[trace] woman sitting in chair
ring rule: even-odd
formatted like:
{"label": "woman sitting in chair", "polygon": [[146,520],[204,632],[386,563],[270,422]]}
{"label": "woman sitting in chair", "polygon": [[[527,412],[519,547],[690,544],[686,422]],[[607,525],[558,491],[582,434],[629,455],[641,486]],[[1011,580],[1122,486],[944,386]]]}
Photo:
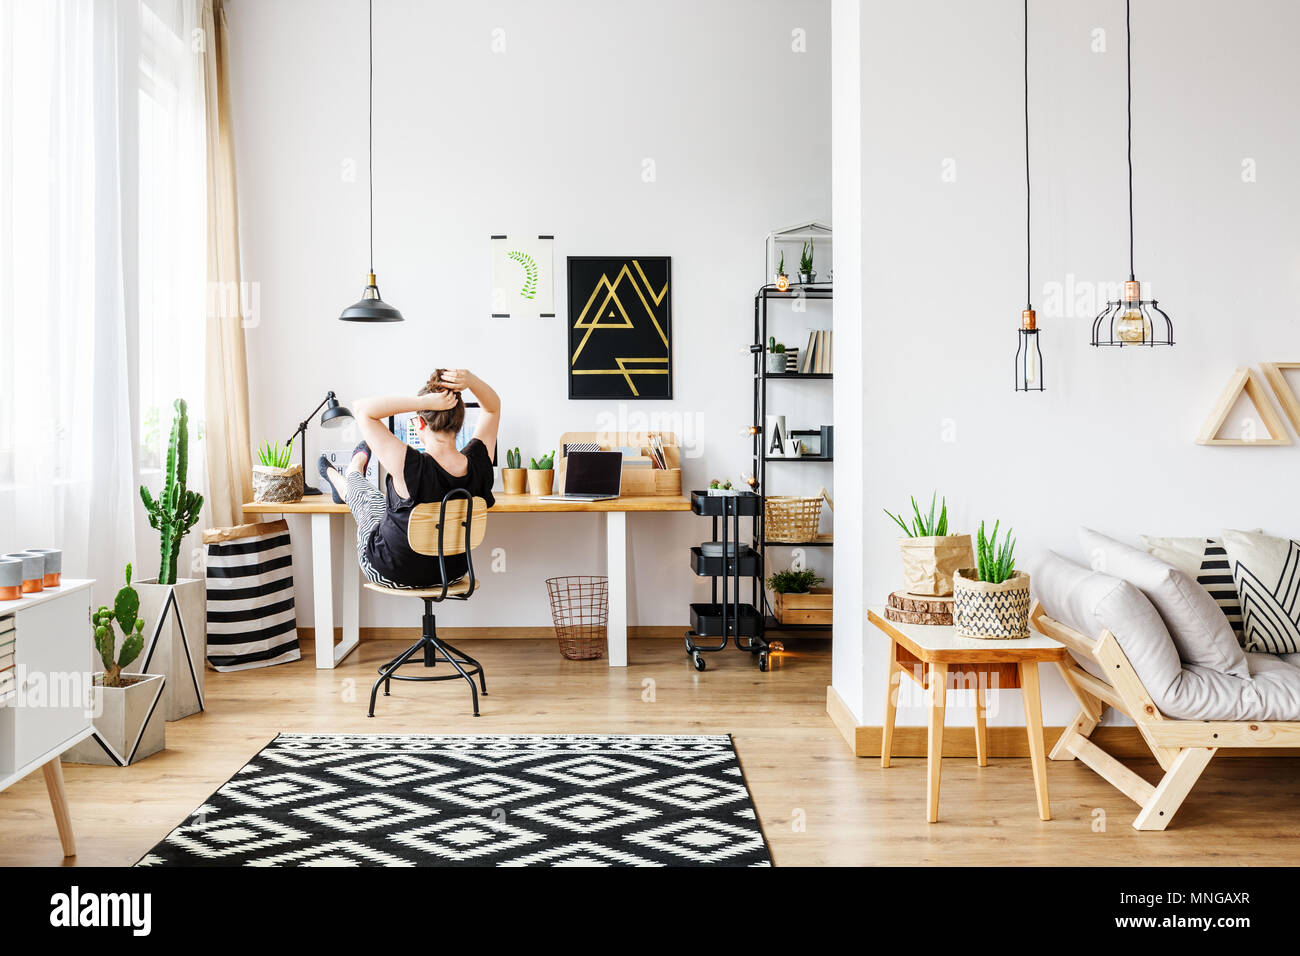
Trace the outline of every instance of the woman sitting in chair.
{"label": "woman sitting in chair", "polygon": [[[440,502],[453,489],[463,489],[493,505],[493,464],[500,414],[500,399],[495,390],[465,369],[437,369],[416,397],[377,397],[353,403],[352,408],[363,435],[344,476],[321,456],[318,471],[331,482],[335,502],[347,504],[356,520],[358,561],[366,578],[387,587],[423,588],[443,584],[438,556],[413,552],[408,543],[408,526],[412,510],[419,504]],[[423,453],[394,436],[384,422],[389,416],[417,412],[414,422]],[[465,407],[462,392],[469,390],[482,408],[473,438],[459,451],[455,441],[464,421]],[[372,487],[364,477],[372,451],[387,471],[386,497]],[[462,554],[445,558],[450,584],[465,574],[468,568],[466,556]]]}

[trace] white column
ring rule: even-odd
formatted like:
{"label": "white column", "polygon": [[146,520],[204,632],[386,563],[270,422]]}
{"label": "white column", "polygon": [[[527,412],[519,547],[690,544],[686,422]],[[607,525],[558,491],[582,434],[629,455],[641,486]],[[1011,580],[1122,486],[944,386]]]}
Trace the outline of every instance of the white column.
{"label": "white column", "polygon": [[625,512],[612,511],[606,513],[608,597],[609,604],[607,638],[609,667],[627,667],[627,539],[626,526],[627,516]]}

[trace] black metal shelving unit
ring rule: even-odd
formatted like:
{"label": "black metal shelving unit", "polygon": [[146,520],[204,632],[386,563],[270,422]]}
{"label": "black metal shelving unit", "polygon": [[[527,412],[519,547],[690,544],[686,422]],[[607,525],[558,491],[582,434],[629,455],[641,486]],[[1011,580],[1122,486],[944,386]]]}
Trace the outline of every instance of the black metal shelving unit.
{"label": "black metal shelving unit", "polygon": [[[701,546],[690,548],[690,565],[697,576],[711,578],[711,602],[690,604],[691,629],[685,636],[686,651],[697,671],[707,669],[703,653],[724,650],[733,639],[737,648],[753,654],[761,671],[768,668],[768,646],[763,637],[762,553],[750,545],[743,544],[740,532],[740,518],[749,518],[756,524],[762,519],[762,497],[752,492],[713,497],[702,491],[692,491],[691,496],[692,512],[712,519],[712,541],[721,543],[721,555],[706,555]],[[741,601],[742,579],[751,581],[750,602]],[[717,644],[697,643],[696,638],[717,640]]]}
{"label": "black metal shelving unit", "polygon": [[[808,456],[800,458],[771,457],[766,455],[765,426],[768,397],[767,390],[769,381],[813,382],[833,380],[833,373],[768,373],[766,367],[766,344],[768,340],[768,306],[770,302],[799,299],[814,300],[833,300],[833,287],[830,283],[806,285],[793,285],[783,292],[773,285],[763,285],[754,296],[754,342],[751,348],[754,356],[754,382],[752,452],[753,470],[759,491],[764,495],[768,493],[767,464],[772,463],[803,464],[833,462],[833,456]],[[758,589],[755,604],[763,608],[760,636],[773,633],[806,633],[829,632],[831,625],[781,625],[767,610],[763,581],[766,576],[767,549],[773,547],[787,548],[806,547],[832,548],[833,541],[785,542],[769,542],[765,536],[763,508],[759,507],[752,546],[759,558]]]}

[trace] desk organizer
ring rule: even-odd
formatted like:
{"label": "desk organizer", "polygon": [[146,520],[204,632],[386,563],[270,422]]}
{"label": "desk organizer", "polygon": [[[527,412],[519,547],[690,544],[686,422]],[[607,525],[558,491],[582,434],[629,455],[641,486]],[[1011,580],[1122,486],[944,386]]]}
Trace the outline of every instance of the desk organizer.
{"label": "desk organizer", "polygon": [[[740,518],[745,517],[756,523],[762,512],[763,498],[751,491],[730,495],[711,495],[703,491],[692,491],[691,496],[692,512],[712,519],[712,540],[690,550],[690,566],[697,576],[711,578],[711,601],[689,605],[691,629],[685,636],[687,653],[698,672],[707,669],[703,653],[724,650],[733,638],[738,648],[754,654],[760,670],[767,671],[769,649],[763,637],[764,621],[759,609],[762,601],[762,557],[756,549],[740,541]],[[743,602],[740,595],[742,578],[750,580],[751,602]],[[715,638],[718,644],[697,644],[695,638]]]}
{"label": "desk organizer", "polygon": [[[595,445],[602,450],[616,450],[627,447],[637,447],[641,454],[636,458],[625,458],[623,464],[621,494],[625,496],[678,496],[682,494],[682,483],[680,461],[680,449],[677,436],[670,432],[566,432],[560,437],[559,458],[556,464],[556,492],[562,492],[567,461],[564,450],[567,446],[576,444]],[[668,469],[653,468],[648,446],[652,434],[662,441]]]}

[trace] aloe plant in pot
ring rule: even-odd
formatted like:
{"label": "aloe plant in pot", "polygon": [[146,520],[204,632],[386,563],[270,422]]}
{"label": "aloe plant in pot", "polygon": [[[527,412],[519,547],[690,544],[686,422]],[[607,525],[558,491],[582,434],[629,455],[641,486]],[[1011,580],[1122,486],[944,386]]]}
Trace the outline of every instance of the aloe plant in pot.
{"label": "aloe plant in pot", "polygon": [[974,555],[970,534],[948,534],[948,514],[945,497],[936,513],[937,492],[934,492],[928,513],[923,513],[914,496],[911,500],[913,514],[910,525],[901,516],[884,511],[904,532],[905,537],[898,539],[904,574],[904,592],[929,597],[946,597],[953,594],[953,577],[958,569],[974,564]]}
{"label": "aloe plant in pot", "polygon": [[996,522],[991,536],[986,535],[984,521],[977,531],[976,566],[959,569],[954,579],[954,625],[958,633],[967,637],[990,639],[1023,639],[1029,636],[1028,620],[1030,607],[1030,579],[1027,573],[1015,570],[1014,552],[1015,541],[1009,528],[1000,546],[998,540],[1000,522]]}

